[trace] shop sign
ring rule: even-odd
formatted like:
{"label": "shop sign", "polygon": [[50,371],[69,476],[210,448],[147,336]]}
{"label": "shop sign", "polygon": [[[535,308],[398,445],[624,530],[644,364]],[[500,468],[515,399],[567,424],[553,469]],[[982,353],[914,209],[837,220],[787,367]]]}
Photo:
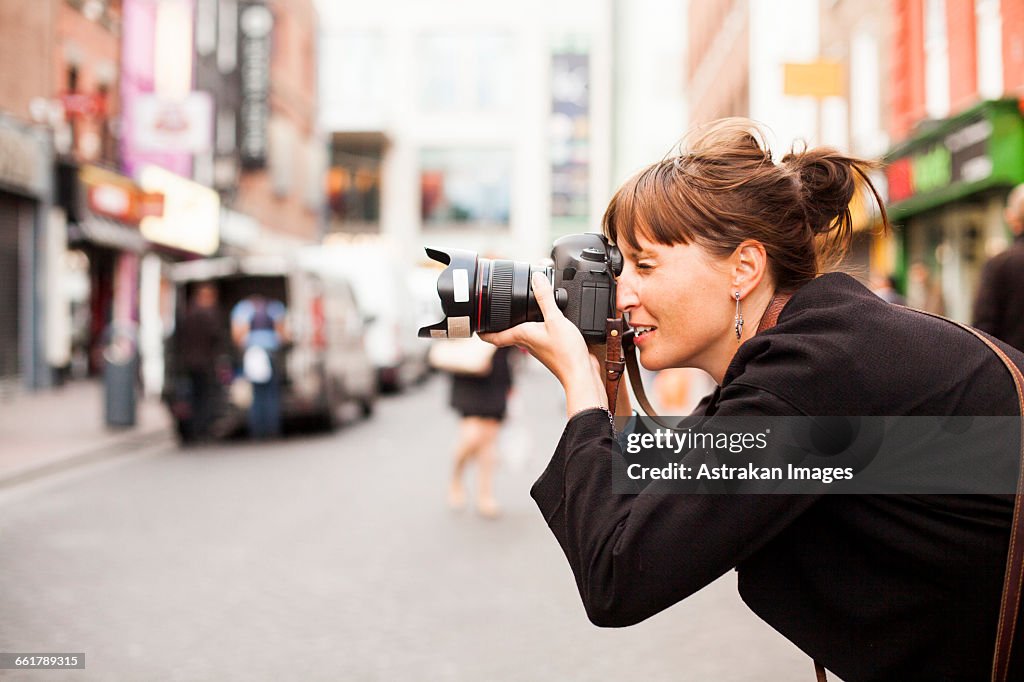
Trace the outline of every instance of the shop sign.
{"label": "shop sign", "polygon": [[896,160],[888,167],[888,174],[891,201],[900,201],[916,196],[932,193],[958,182],[977,182],[985,179],[992,173],[992,162],[988,155],[988,142],[991,136],[992,126],[989,120],[983,118],[975,121],[945,136],[941,140],[910,156]]}
{"label": "shop sign", "polygon": [[85,188],[86,204],[90,212],[130,225],[138,225],[146,216],[160,216],[163,211],[164,196],[158,192],[146,192],[129,178],[96,166],[88,165],[82,168],[79,178]]}
{"label": "shop sign", "polygon": [[209,93],[194,91],[181,101],[165,100],[154,94],[140,94],[135,103],[135,145],[138,150],[149,152],[187,152],[191,154],[207,153],[212,148],[213,124],[213,101]]}
{"label": "shop sign", "polygon": [[1024,182],[1024,118],[1017,99],[1007,98],[982,102],[952,119],[933,123],[931,128],[916,138],[902,143],[887,155],[886,177],[889,185],[889,215],[897,220],[990,190],[1008,188]]}
{"label": "shop sign", "polygon": [[9,122],[5,117],[0,117],[0,182],[39,195],[46,192],[45,147],[30,131],[21,126]]}
{"label": "shop sign", "polygon": [[182,177],[156,166],[145,166],[140,173],[140,185],[146,192],[163,194],[164,202],[162,215],[144,217],[141,222],[141,233],[151,242],[202,255],[213,255],[219,246],[220,198],[214,190]]}
{"label": "shop sign", "polygon": [[270,114],[270,103],[271,35],[274,22],[273,13],[263,4],[246,4],[239,14],[240,40],[240,65],[241,99],[239,110],[239,145],[241,161],[246,168],[256,168],[265,166],[268,152],[268,133]]}
{"label": "shop sign", "polygon": [[66,92],[61,94],[59,98],[66,114],[70,118],[82,117],[91,118],[100,117],[106,115],[106,99],[102,94],[93,93]]}

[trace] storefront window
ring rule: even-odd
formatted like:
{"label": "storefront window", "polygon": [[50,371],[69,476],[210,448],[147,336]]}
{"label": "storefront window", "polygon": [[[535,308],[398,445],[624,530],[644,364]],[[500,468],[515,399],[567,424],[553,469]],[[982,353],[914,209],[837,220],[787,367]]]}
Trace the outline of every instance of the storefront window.
{"label": "storefront window", "polygon": [[381,171],[385,146],[384,138],[378,135],[336,134],[332,141],[327,178],[327,199],[331,220],[330,231],[335,232],[362,233],[380,231]]}
{"label": "storefront window", "polygon": [[508,149],[430,149],[422,151],[420,159],[421,218],[426,229],[442,229],[449,227],[505,228],[509,225],[512,154]]}

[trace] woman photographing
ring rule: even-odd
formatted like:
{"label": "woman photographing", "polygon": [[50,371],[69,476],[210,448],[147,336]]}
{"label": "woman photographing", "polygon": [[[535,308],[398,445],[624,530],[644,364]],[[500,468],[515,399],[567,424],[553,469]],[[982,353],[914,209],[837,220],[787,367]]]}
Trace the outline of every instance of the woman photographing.
{"label": "woman photographing", "polygon": [[[797,646],[845,680],[974,680],[990,678],[996,641],[1014,505],[1013,495],[672,495],[657,481],[638,494],[613,494],[610,462],[617,451],[600,367],[576,327],[560,313],[547,280],[538,276],[532,284],[545,319],[482,337],[497,345],[523,345],[554,373],[566,391],[568,424],[548,467],[531,492],[572,567],[587,614],[596,625],[616,627],[637,623],[689,596],[733,568],[738,571],[740,594],[749,607]],[[634,330],[641,364],[650,370],[692,366],[707,371],[718,385],[696,410],[703,416],[1017,416],[1021,410],[1013,375],[987,343],[950,322],[886,303],[848,275],[826,271],[841,257],[853,234],[848,207],[858,180],[869,187],[869,164],[824,147],[790,154],[776,164],[752,121],[730,119],[714,125],[685,152],[644,169],[620,188],[607,207],[603,227],[626,261],[617,282],[617,306]],[[1019,628],[1012,639],[1018,650],[1005,677],[1024,680],[1024,651]],[[1024,356],[997,341],[994,346],[1019,368]],[[1006,457],[1020,459],[1020,443],[1009,443]]]}

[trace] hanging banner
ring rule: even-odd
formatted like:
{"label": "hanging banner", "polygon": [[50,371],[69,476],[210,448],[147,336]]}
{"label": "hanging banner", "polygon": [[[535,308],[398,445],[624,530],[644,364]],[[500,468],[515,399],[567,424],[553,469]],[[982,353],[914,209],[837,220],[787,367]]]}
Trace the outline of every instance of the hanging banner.
{"label": "hanging banner", "polygon": [[240,37],[240,55],[241,99],[239,115],[239,148],[242,165],[247,168],[259,168],[266,166],[268,150],[268,134],[270,114],[270,89],[271,41],[274,19],[270,9],[260,3],[242,4],[239,17]]}
{"label": "hanging banner", "polygon": [[589,108],[589,54],[574,52],[554,52],[552,56],[552,103],[550,123],[551,167],[551,216],[558,218],[586,218],[589,214],[589,179],[590,129]]}
{"label": "hanging banner", "polygon": [[141,94],[135,104],[135,145],[140,151],[157,152],[185,152],[196,154],[209,152],[212,146],[213,124],[213,101],[208,92],[191,92],[183,101],[167,101],[154,94]]}

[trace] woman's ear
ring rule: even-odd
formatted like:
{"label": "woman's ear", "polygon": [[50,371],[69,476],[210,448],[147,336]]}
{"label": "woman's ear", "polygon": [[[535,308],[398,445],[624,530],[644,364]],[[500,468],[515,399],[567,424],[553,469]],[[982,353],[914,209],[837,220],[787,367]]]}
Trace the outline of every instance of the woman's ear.
{"label": "woman's ear", "polygon": [[737,246],[731,258],[732,264],[732,280],[736,290],[740,291],[740,295],[743,299],[758,286],[767,273],[767,257],[764,245],[756,240],[746,240]]}

